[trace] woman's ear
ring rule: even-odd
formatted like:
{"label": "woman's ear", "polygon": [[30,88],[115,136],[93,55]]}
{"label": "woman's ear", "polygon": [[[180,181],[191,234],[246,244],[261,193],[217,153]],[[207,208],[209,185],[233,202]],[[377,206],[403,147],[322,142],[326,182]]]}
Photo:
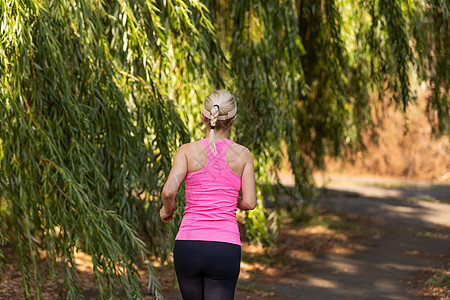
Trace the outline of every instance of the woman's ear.
{"label": "woman's ear", "polygon": [[233,120],[231,121],[229,127],[233,127],[232,126],[234,123],[237,117],[237,116],[238,115],[234,116]]}
{"label": "woman's ear", "polygon": [[201,114],[202,120],[205,125],[206,123],[206,118],[202,112]]}

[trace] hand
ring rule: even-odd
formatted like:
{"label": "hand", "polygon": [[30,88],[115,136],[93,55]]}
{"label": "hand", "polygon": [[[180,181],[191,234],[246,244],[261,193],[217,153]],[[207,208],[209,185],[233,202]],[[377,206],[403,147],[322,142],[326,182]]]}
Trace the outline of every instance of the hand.
{"label": "hand", "polygon": [[168,213],[164,205],[163,205],[161,209],[160,210],[160,217],[162,221],[163,222],[167,223],[174,218],[173,217],[174,208],[171,213]]}

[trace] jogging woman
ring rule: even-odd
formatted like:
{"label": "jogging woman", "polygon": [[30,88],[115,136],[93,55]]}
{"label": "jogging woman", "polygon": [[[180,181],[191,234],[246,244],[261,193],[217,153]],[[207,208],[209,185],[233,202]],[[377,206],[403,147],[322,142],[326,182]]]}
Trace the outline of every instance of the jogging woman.
{"label": "jogging woman", "polygon": [[[173,253],[175,269],[183,299],[227,300],[234,299],[235,288],[240,270],[241,248],[240,237],[235,213],[237,208],[244,210],[254,209],[256,202],[254,167],[251,153],[247,148],[228,139],[229,132],[236,118],[237,107],[234,97],[227,91],[220,90],[212,93],[206,98],[203,106],[202,119],[206,126],[206,138],[195,142],[182,145],[176,153],[171,171],[162,192],[163,206],[160,211],[161,220],[168,223],[172,218],[175,196],[181,182],[185,180],[186,205],[182,222],[175,240],[175,244]],[[238,195],[242,189],[242,198]]]}

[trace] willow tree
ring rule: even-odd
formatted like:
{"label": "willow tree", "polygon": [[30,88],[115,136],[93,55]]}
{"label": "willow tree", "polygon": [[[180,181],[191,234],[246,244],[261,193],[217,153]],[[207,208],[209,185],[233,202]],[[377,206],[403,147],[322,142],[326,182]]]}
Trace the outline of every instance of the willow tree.
{"label": "willow tree", "polygon": [[159,221],[159,193],[170,168],[174,151],[180,144],[200,138],[204,133],[199,116],[203,99],[214,88],[229,88],[238,98],[238,118],[232,137],[249,148],[254,154],[258,187],[258,208],[245,216],[246,233],[255,242],[270,244],[279,227],[277,210],[270,214],[264,207],[264,195],[276,203],[275,195],[282,186],[271,184],[282,159],[282,144],[286,146],[297,184],[291,194],[300,200],[313,186],[311,171],[322,166],[324,154],[339,155],[343,149],[359,144],[362,131],[369,129],[375,121],[371,119],[371,102],[390,97],[392,103],[405,108],[414,98],[411,71],[430,85],[429,114],[437,133],[449,134],[448,76],[449,6],[445,1],[360,1],[338,0],[218,1],[144,0],[108,1],[24,1],[0,0],[1,17],[0,78],[0,158],[1,212],[0,240],[16,246],[26,297],[30,296],[30,279],[34,281],[40,296],[39,250],[44,250],[50,265],[51,279],[56,280],[58,266],[64,268],[64,281],[61,287],[61,298],[81,298],[74,274],[74,252],[80,250],[91,255],[100,296],[125,295],[129,298],[141,298],[142,289],[137,276],[137,266],[146,265],[151,273],[149,286],[156,294],[159,287],[147,258],[152,254],[167,259],[180,220],[184,201],[182,189],[178,196],[174,222],[165,227]]}
{"label": "willow tree", "polygon": [[408,1],[386,0],[358,1],[336,0],[331,1],[309,0],[298,0],[297,5],[299,31],[306,53],[301,59],[305,78],[309,91],[307,95],[299,100],[301,104],[297,112],[299,147],[302,151],[302,162],[303,174],[308,175],[312,169],[324,168],[324,155],[339,156],[347,148],[364,147],[361,137],[363,132],[376,133],[373,129],[382,122],[383,112],[371,111],[378,107],[377,103],[387,99],[390,104],[406,112],[407,105],[415,101],[416,93],[412,82],[425,82],[432,92],[428,100],[428,114],[436,134],[449,134],[450,124],[449,84],[450,56],[448,44],[449,28],[449,5],[447,1]]}
{"label": "willow tree", "polygon": [[[189,140],[189,134],[173,101],[174,94],[171,83],[177,78],[190,89],[196,83],[192,78],[173,72],[176,59],[185,59],[185,72],[191,76],[199,73],[218,82],[210,48],[216,41],[213,28],[206,14],[206,8],[200,3],[140,1],[97,2],[81,1],[1,1],[1,50],[0,54],[1,86],[1,165],[0,180],[3,192],[2,234],[6,231],[17,250],[26,296],[30,297],[30,276],[34,281],[39,296],[41,277],[38,266],[38,250],[45,250],[50,266],[51,279],[55,280],[57,265],[64,267],[64,282],[61,288],[63,298],[79,299],[82,295],[76,283],[74,252],[81,250],[91,255],[100,297],[124,294],[129,298],[141,298],[142,290],[137,273],[137,264],[146,264],[152,274],[151,266],[146,258],[147,254],[167,252],[166,238],[157,213],[159,205],[159,189],[169,170],[174,147]],[[149,240],[147,246],[138,236],[137,229],[145,231]],[[159,285],[152,275],[148,286],[154,290]],[[203,54],[204,60],[193,60]]]}
{"label": "willow tree", "polygon": [[[313,193],[312,171],[324,168],[324,156],[342,156],[343,150],[364,147],[361,135],[382,122],[382,113],[372,114],[376,103],[386,98],[394,105],[405,111],[408,104],[415,101],[415,92],[411,82],[415,80],[425,81],[433,92],[428,100],[428,113],[437,134],[449,134],[450,121],[449,110],[449,17],[450,5],[445,1],[409,1],[387,0],[357,1],[341,0],[244,1],[204,1],[210,9],[220,45],[230,66],[234,91],[241,101],[234,134],[237,140],[250,147],[257,161],[258,210],[246,216],[247,233],[254,239],[270,245],[270,235],[278,231],[277,210],[269,215],[263,205],[263,193],[277,205],[275,194],[283,187],[273,184],[268,175],[275,175],[280,165],[283,145],[287,148],[291,168],[295,176],[295,185],[292,196],[301,201],[305,195]],[[265,228],[260,223],[266,223],[270,226]],[[373,119],[373,115],[381,117]]]}

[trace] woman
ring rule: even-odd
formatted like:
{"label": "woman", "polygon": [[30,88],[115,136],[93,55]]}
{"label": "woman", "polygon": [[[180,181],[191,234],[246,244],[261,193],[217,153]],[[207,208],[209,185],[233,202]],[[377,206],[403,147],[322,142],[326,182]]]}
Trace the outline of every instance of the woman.
{"label": "woman", "polygon": [[[173,253],[175,269],[183,299],[206,299],[223,300],[233,299],[240,268],[241,249],[240,238],[235,212],[237,208],[244,210],[254,209],[256,202],[254,167],[251,153],[247,148],[227,139],[229,132],[236,118],[237,107],[234,97],[227,91],[220,90],[210,94],[206,99],[203,106],[202,119],[206,126],[206,138],[195,142],[182,145],[176,153],[171,171],[162,192],[163,206],[160,211],[161,220],[168,223],[172,218],[175,196],[181,182],[185,180],[186,205],[182,222],[175,240],[175,244]],[[242,187],[242,198],[238,196]]]}

